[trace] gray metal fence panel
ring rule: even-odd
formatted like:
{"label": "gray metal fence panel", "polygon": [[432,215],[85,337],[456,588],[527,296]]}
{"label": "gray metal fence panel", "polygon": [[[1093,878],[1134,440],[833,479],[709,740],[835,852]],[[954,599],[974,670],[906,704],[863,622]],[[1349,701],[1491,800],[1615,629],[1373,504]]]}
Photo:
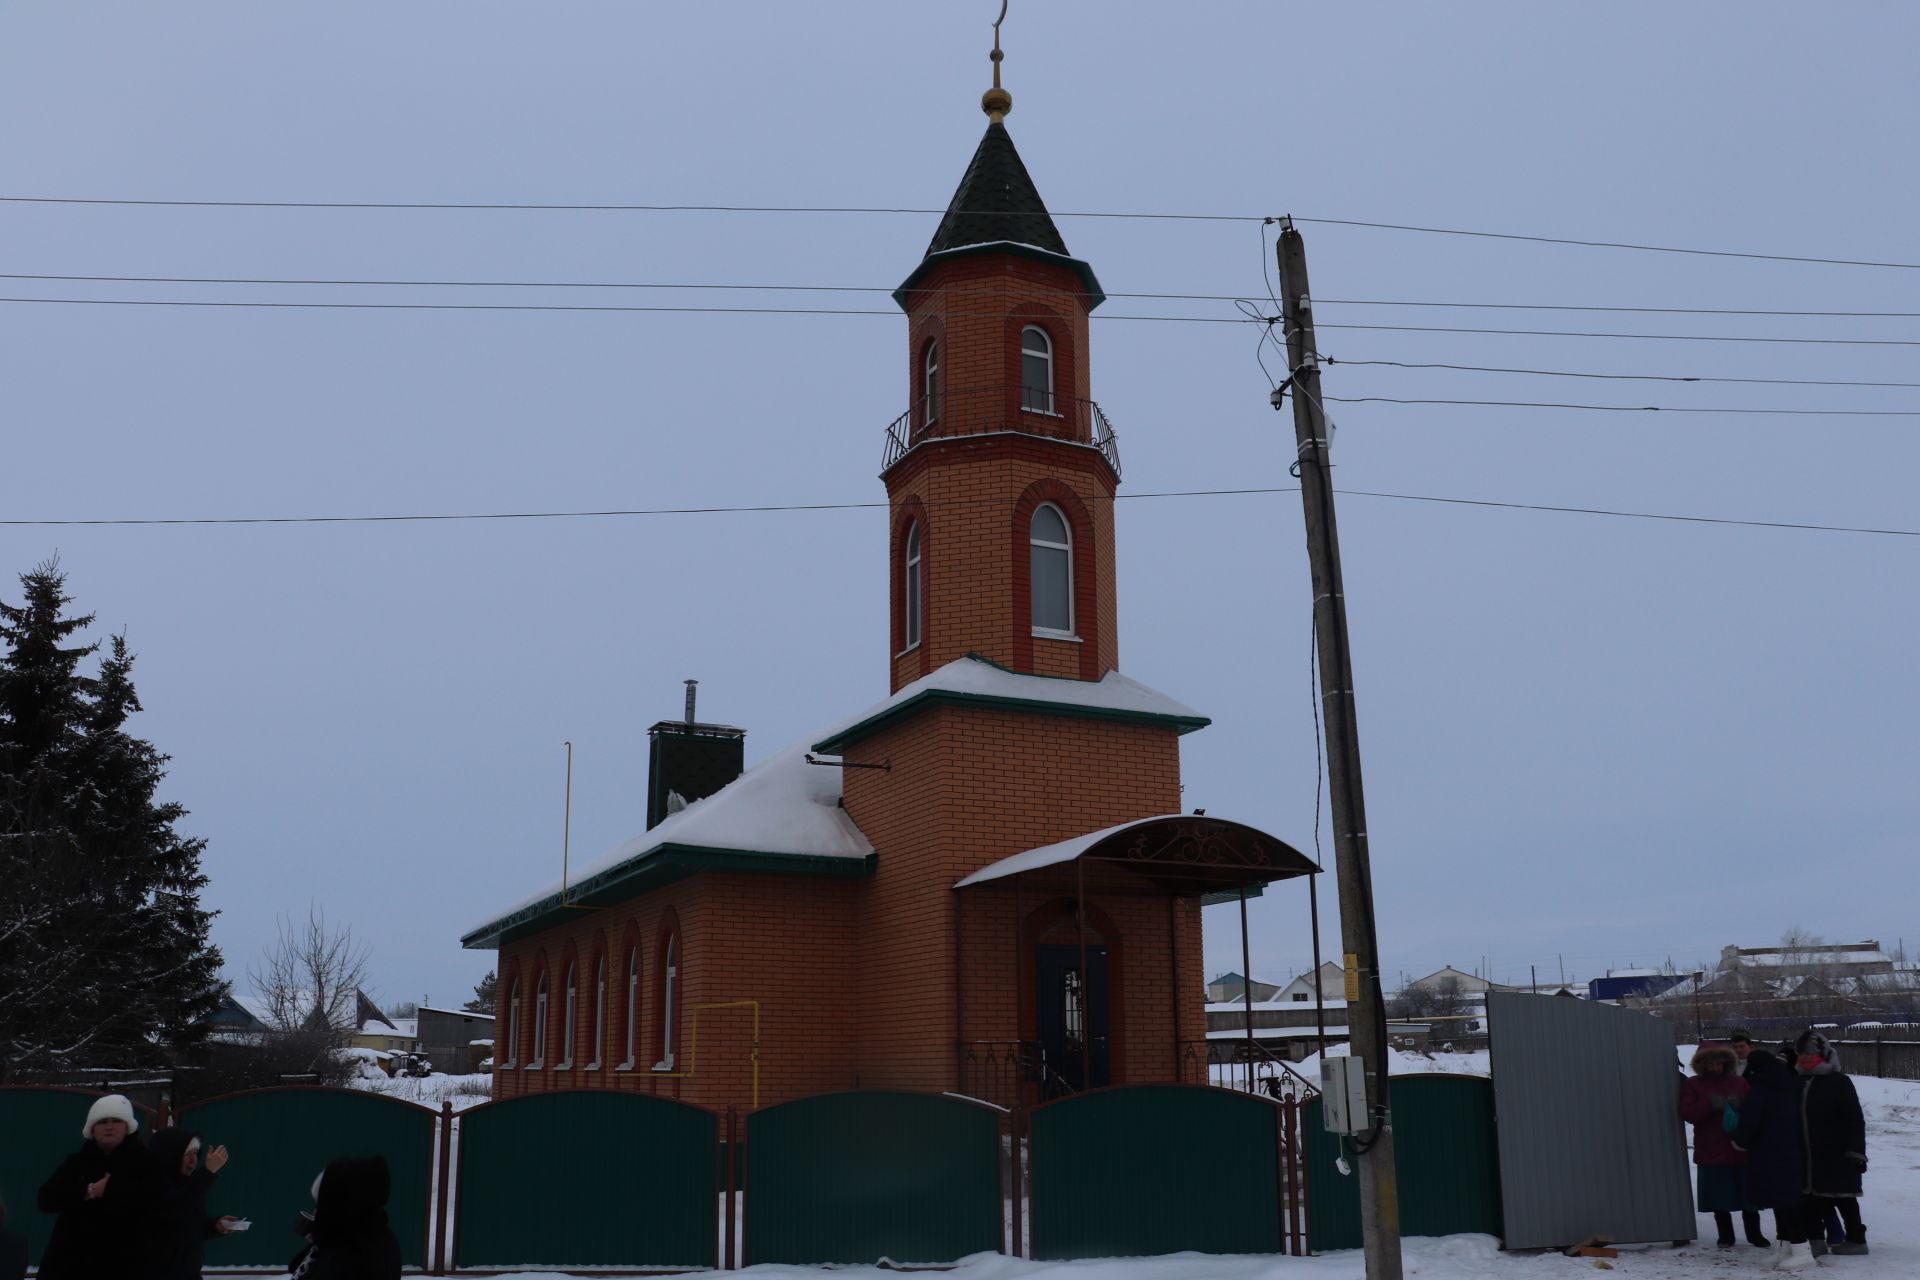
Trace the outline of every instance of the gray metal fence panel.
{"label": "gray metal fence panel", "polygon": [[1685,1140],[1676,1105],[1680,1078],[1670,1025],[1640,1012],[1568,998],[1489,991],[1487,1004],[1506,1243],[1509,1248],[1562,1247],[1600,1235],[1624,1242],[1691,1240],[1696,1232]]}

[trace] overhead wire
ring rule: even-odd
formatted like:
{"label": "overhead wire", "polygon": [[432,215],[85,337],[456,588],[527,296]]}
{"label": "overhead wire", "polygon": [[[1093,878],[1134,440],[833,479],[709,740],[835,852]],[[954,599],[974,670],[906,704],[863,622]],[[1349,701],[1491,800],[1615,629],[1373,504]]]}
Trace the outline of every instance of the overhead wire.
{"label": "overhead wire", "polygon": [[1479,406],[1614,412],[1778,416],[1847,416],[1920,417],[1920,410],[1835,409],[1664,406],[1660,405],[1608,405],[1584,403],[1543,402],[1472,399],[1416,398],[1378,396],[1328,396],[1324,400],[1347,403],[1380,403],[1409,405]]}
{"label": "overhead wire", "polygon": [[1583,379],[1802,386],[1878,388],[1920,388],[1920,382],[1742,377],[1697,375],[1628,374],[1502,366],[1484,366],[1437,362],[1412,362],[1378,359],[1354,359],[1323,356],[1327,365],[1378,366],[1420,370],[1438,370]]}

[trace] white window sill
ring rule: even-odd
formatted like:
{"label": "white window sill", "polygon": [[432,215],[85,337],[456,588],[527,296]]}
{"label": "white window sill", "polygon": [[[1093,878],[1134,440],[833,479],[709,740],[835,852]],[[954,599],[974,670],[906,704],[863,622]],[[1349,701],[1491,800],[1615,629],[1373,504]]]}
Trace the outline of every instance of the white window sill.
{"label": "white window sill", "polygon": [[651,1069],[653,1072],[660,1073],[672,1072],[675,1066],[673,1058],[671,1056],[653,1065]]}
{"label": "white window sill", "polygon": [[598,1061],[587,1064],[583,1070],[589,1072],[593,1072],[601,1070],[601,1065]]}
{"label": "white window sill", "polygon": [[539,1061],[527,1063],[523,1070],[531,1071],[544,1069],[544,1064]]}
{"label": "white window sill", "polygon": [[616,1065],[614,1069],[617,1072],[630,1072],[635,1069],[635,1065],[632,1060],[628,1060]]}
{"label": "white window sill", "polygon": [[896,660],[916,651],[921,647],[921,642],[915,641],[894,655]]}
{"label": "white window sill", "polygon": [[1048,629],[1034,628],[1030,634],[1035,638],[1041,638],[1072,643],[1084,643],[1081,637],[1071,632],[1056,631]]}
{"label": "white window sill", "polygon": [[517,1063],[509,1062],[501,1065],[496,1069],[503,1071],[507,1071],[519,1069]]}
{"label": "white window sill", "polygon": [[1039,416],[1045,416],[1063,420],[1065,415],[1057,411],[1023,406],[1022,412]]}
{"label": "white window sill", "polygon": [[556,1064],[554,1069],[561,1071],[571,1070],[573,1066],[571,1060],[564,1060]]}

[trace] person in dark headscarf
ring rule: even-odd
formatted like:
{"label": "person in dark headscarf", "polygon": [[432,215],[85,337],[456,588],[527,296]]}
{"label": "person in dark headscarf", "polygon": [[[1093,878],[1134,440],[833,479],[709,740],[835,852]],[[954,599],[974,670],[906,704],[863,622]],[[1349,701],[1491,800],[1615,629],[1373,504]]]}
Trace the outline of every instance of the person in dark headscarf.
{"label": "person in dark headscarf", "polygon": [[1853,1082],[1840,1069],[1838,1050],[1818,1030],[1808,1030],[1797,1040],[1795,1067],[1801,1085],[1805,1176],[1809,1231],[1820,1236],[1828,1207],[1837,1210],[1844,1226],[1845,1240],[1830,1247],[1835,1254],[1866,1254],[1868,1250],[1858,1201],[1867,1164],[1864,1117]]}
{"label": "person in dark headscarf", "polygon": [[386,1211],[390,1190],[390,1172],[384,1156],[339,1158],[329,1163],[315,1186],[316,1207],[307,1233],[310,1243],[291,1263],[290,1272],[298,1280],[400,1280],[402,1263],[399,1242],[389,1226]]}
{"label": "person in dark headscarf", "polygon": [[197,1132],[173,1127],[155,1134],[149,1148],[159,1165],[164,1194],[155,1229],[153,1280],[197,1280],[202,1271],[206,1239],[234,1231],[240,1219],[231,1215],[209,1215],[204,1201],[229,1157],[225,1146],[216,1147],[201,1158],[202,1142]]}
{"label": "person in dark headscarf", "polygon": [[1772,1052],[1757,1048],[1747,1058],[1744,1078],[1750,1088],[1733,1135],[1734,1146],[1748,1154],[1747,1198],[1755,1208],[1772,1208],[1780,1250],[1776,1265],[1783,1269],[1802,1269],[1816,1264],[1808,1245],[1805,1223],[1805,1156],[1801,1135],[1800,1088],[1791,1068]]}

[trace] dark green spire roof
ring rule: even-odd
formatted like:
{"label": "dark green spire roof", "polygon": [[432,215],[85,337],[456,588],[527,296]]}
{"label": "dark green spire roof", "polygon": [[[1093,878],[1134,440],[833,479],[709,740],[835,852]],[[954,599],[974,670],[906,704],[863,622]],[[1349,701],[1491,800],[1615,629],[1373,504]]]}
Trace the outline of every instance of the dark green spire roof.
{"label": "dark green spire roof", "polygon": [[973,245],[1008,242],[1031,245],[1062,256],[1071,256],[1019,155],[1004,124],[991,122],[969,165],[927,250],[927,256]]}
{"label": "dark green spire roof", "polygon": [[978,147],[921,262],[892,296],[905,309],[917,283],[936,263],[971,254],[996,252],[1055,262],[1077,273],[1091,311],[1106,299],[1097,279],[1088,264],[1072,257],[1045,206],[1003,123],[992,121]]}

